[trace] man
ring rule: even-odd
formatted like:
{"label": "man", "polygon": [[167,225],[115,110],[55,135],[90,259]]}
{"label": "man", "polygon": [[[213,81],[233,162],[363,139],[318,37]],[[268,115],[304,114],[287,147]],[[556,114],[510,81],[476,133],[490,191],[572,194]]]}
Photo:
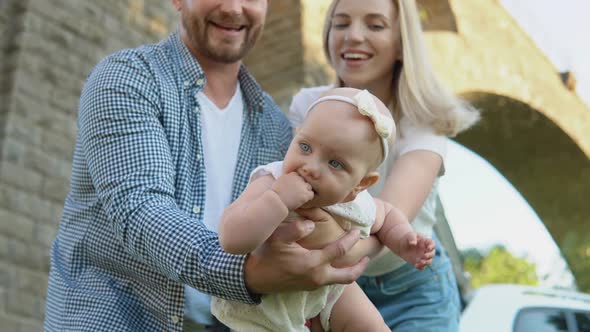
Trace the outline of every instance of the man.
{"label": "man", "polygon": [[[241,64],[241,60],[255,42],[263,27],[268,4],[266,0],[171,0],[182,19],[177,32],[159,43],[112,54],[96,66],[85,84],[79,106],[79,132],[74,157],[70,192],[66,200],[61,224],[52,249],[47,301],[45,329],[51,331],[182,331],[185,320],[185,286],[227,299],[256,304],[262,294],[277,291],[311,289],[328,283],[350,283],[360,275],[367,263],[366,258],[351,268],[337,269],[331,267],[330,262],[346,252],[358,240],[358,232],[351,233],[322,250],[308,251],[294,242],[313,231],[314,222],[302,221],[278,229],[265,246],[246,256],[229,255],[221,250],[214,229],[223,207],[238,196],[247,183],[249,173],[255,166],[282,159],[291,138],[288,122],[269,96],[264,93]],[[187,308],[187,317],[198,317]]]}

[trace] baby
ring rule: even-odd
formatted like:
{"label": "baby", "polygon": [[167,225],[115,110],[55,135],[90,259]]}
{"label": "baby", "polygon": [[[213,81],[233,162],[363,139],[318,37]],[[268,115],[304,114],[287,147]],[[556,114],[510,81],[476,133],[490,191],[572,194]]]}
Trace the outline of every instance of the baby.
{"label": "baby", "polygon": [[[367,91],[348,88],[337,88],[328,91],[310,106],[303,124],[298,128],[284,160],[259,167],[252,172],[250,183],[240,197],[225,210],[219,225],[219,238],[222,246],[228,253],[245,254],[260,246],[288,216],[302,209],[321,208],[330,213],[337,224],[326,222],[317,223],[313,233],[298,243],[309,249],[322,247],[340,237],[346,230],[359,229],[363,238],[373,234],[388,248],[419,269],[424,269],[434,254],[434,242],[413,231],[405,215],[393,206],[369,195],[366,189],[378,181],[379,176],[376,169],[386,158],[395,134],[395,127],[391,114],[385,105]],[[213,298],[211,311],[224,324],[237,331],[308,331],[305,322],[319,314],[323,329],[337,331],[358,320],[363,320],[363,330],[389,331],[378,312],[354,282],[350,285],[329,285],[313,291],[271,294],[263,296],[261,304],[255,306]],[[361,257],[353,256],[348,258],[353,263]]]}

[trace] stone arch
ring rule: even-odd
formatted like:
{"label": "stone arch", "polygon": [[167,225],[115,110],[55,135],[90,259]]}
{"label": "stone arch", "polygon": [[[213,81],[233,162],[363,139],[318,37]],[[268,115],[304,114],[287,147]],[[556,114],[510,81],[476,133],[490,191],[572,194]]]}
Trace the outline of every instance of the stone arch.
{"label": "stone arch", "polygon": [[462,95],[482,111],[482,119],[479,124],[457,137],[457,141],[476,152],[486,159],[504,175],[525,198],[536,212],[556,241],[573,272],[581,289],[590,289],[590,279],[583,271],[589,267],[583,263],[588,259],[585,247],[590,241],[590,223],[589,210],[586,200],[590,195],[590,165],[587,157],[575,140],[570,135],[551,119],[545,116],[546,112],[538,109],[521,100],[488,92],[473,91]]}
{"label": "stone arch", "polygon": [[117,50],[159,40],[167,35],[177,24],[177,14],[168,1],[151,0],[92,1],[31,0],[0,0],[0,326],[6,331],[41,331],[44,312],[50,249],[62,212],[64,199],[69,189],[72,155],[76,134],[77,104],[85,77],[101,58]]}
{"label": "stone arch", "polygon": [[426,32],[425,35],[435,70],[448,86],[461,95],[470,91],[485,91],[489,93],[506,96],[516,100],[520,100],[538,110],[562,129],[576,143],[586,156],[590,158],[590,109],[575,93],[564,86],[559,74],[550,61],[501,5],[497,0],[473,0],[467,1],[449,0],[457,25],[457,33],[437,30]]}
{"label": "stone arch", "polygon": [[448,0],[417,0],[418,9],[422,22],[423,31],[446,31],[457,32],[457,28],[456,19]]}

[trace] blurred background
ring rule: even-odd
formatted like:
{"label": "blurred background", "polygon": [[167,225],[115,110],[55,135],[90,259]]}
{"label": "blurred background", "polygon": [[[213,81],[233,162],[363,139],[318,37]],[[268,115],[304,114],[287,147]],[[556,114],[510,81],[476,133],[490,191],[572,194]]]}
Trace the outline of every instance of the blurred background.
{"label": "blurred background", "polygon": [[[441,198],[448,222],[437,229],[454,258],[455,270],[463,289],[504,282],[574,289],[590,293],[590,205],[586,200],[590,195],[590,45],[581,39],[589,30],[590,1],[580,0],[418,0],[431,60],[441,79],[457,94],[483,110],[483,119],[477,126],[452,140],[446,174],[441,181]],[[178,20],[169,0],[0,0],[0,326],[7,331],[42,331],[50,247],[57,229],[69,183],[76,132],[77,101],[86,76],[98,61],[112,52],[165,38],[175,28]],[[333,82],[333,75],[322,54],[321,30],[328,0],[272,0],[265,32],[246,62],[256,78],[286,112],[291,96],[302,87]]]}

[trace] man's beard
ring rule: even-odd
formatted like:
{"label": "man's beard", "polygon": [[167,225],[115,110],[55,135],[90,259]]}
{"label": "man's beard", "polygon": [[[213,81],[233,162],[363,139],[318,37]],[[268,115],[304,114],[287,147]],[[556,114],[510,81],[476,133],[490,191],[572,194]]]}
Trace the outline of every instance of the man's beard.
{"label": "man's beard", "polygon": [[[195,50],[213,61],[224,63],[234,63],[243,59],[256,42],[260,33],[262,26],[255,28],[248,25],[244,28],[244,36],[237,49],[235,43],[232,45],[223,45],[223,42],[218,45],[213,45],[208,37],[208,29],[213,28],[207,20],[203,21],[193,20],[187,15],[183,15],[182,22],[192,46]],[[225,22],[232,22],[232,19],[226,19]],[[224,42],[221,39],[217,41]]]}

